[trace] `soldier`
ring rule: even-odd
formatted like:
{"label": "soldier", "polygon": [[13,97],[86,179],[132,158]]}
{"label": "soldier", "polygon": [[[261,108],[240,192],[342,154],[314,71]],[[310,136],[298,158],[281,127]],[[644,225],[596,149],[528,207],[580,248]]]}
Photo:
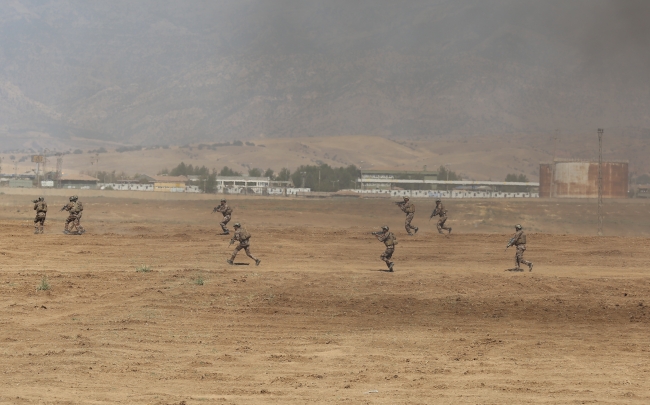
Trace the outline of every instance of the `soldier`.
{"label": "soldier", "polygon": [[386,249],[380,257],[388,266],[389,272],[393,272],[394,262],[390,261],[394,252],[397,241],[393,233],[389,231],[389,226],[384,225],[381,232],[373,232],[372,234],[376,236],[379,241],[385,243]]}
{"label": "soldier", "polygon": [[254,260],[256,265],[259,266],[261,260],[254,257],[250,252],[250,244],[249,240],[251,235],[247,230],[241,227],[240,223],[236,223],[233,225],[235,232],[233,237],[231,240],[231,244],[238,240],[239,244],[232,253],[231,258],[227,260],[227,264],[233,265],[235,257],[240,250],[244,249],[247,256]]}
{"label": "soldier", "polygon": [[43,234],[44,230],[44,222],[46,218],[47,209],[47,205],[42,197],[37,198],[39,199],[33,200],[34,206],[34,210],[36,210],[36,216],[34,222],[34,234]]}
{"label": "soldier", "polygon": [[229,235],[229,230],[226,225],[231,220],[232,208],[227,205],[225,199],[222,199],[219,206],[215,207],[214,208],[212,213],[219,212],[223,214],[223,218],[220,224],[223,231],[221,235]]}
{"label": "soldier", "polygon": [[409,197],[403,197],[404,201],[396,203],[403,212],[406,213],[405,226],[406,231],[409,236],[413,236],[413,232],[412,234],[410,230],[414,230],[414,234],[418,232],[419,228],[411,225],[411,222],[414,216],[415,212],[415,205],[409,202]]}
{"label": "soldier", "polygon": [[81,234],[85,233],[85,229],[80,225],[80,221],[82,217],[83,211],[83,205],[79,200],[78,202],[78,198],[75,194],[74,198],[75,206],[74,210],[76,217],[75,224],[74,222],[75,228],[76,228],[78,233]]}
{"label": "soldier", "polygon": [[513,269],[509,269],[512,271],[522,271],[520,264],[528,265],[530,272],[533,268],[533,263],[523,259],[523,255],[526,249],[526,236],[520,224],[517,224],[515,227],[516,232],[513,236],[509,241],[507,245],[506,249],[514,244],[516,247],[516,252],[515,261],[516,267]]}
{"label": "soldier", "polygon": [[431,214],[430,219],[435,216],[439,216],[437,224],[438,233],[442,234],[444,232],[441,230],[448,230],[448,234],[450,234],[453,228],[444,226],[447,219],[447,211],[439,198],[436,201],[436,206]]}
{"label": "soldier", "polygon": [[69,203],[64,206],[60,211],[68,211],[69,215],[66,220],[64,230],[64,234],[70,234],[73,228],[77,234],[81,234],[86,231],[80,225],[80,220],[82,213],[83,209],[83,205],[78,201],[78,197],[76,195],[69,198]]}

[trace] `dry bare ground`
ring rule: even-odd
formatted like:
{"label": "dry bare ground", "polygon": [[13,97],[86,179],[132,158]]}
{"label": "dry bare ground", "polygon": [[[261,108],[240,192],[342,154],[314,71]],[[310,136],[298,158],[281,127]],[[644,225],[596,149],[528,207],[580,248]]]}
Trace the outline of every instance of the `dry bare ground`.
{"label": "dry bare ground", "polygon": [[[392,404],[646,404],[650,402],[648,323],[650,239],[647,234],[650,204],[640,201],[607,202],[607,237],[593,237],[595,204],[583,201],[449,201],[451,237],[438,235],[433,222],[427,223],[428,203],[417,201],[416,225],[422,230],[409,239],[402,228],[403,215],[386,200],[310,200],[275,198],[231,198],[235,211],[233,221],[240,221],[252,232],[252,252],[263,260],[258,268],[242,252],[236,261],[249,265],[227,266],[228,237],[216,236],[218,217],[210,214],[213,202],[180,195],[176,201],[83,196],[87,234],[78,237],[61,235],[64,215],[56,209],[65,202],[62,196],[49,196],[50,211],[44,235],[32,235],[32,212],[27,196],[0,195],[0,365],[0,404],[294,404],[317,403]],[[535,263],[534,272],[509,273],[515,251],[503,249],[516,221],[530,231],[527,257]],[[387,273],[378,257],[383,248],[369,233],[387,222],[398,236],[395,273]],[[50,290],[37,290],[46,275]],[[136,272],[140,265],[150,266],[151,272]]]}

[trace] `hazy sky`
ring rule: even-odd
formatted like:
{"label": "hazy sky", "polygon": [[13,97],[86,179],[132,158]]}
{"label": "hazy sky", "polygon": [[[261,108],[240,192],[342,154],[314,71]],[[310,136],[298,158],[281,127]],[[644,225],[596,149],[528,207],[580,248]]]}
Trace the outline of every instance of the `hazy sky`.
{"label": "hazy sky", "polygon": [[169,1],[155,0],[92,2],[77,0],[14,0],[0,2],[0,135],[35,129],[57,136],[78,135],[138,143],[176,143],[182,140],[219,140],[264,136],[375,134],[393,136],[415,136],[548,131],[558,128],[577,130],[599,119],[602,126],[650,128],[650,1],[636,0],[390,0],[305,0]]}

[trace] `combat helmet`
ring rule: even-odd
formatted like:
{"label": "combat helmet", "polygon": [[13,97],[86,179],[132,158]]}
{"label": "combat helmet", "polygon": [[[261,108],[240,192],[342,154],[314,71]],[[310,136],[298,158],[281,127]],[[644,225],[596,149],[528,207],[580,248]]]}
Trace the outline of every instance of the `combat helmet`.
{"label": "combat helmet", "polygon": [[381,227],[382,231],[388,231],[389,229],[390,228],[386,225],[385,225]]}
{"label": "combat helmet", "polygon": [[221,199],[220,201],[221,203],[225,203],[227,201],[225,199]]}
{"label": "combat helmet", "polygon": [[71,196],[70,198],[69,196],[69,201],[73,202],[74,201],[76,200],[75,196]]}
{"label": "combat helmet", "polygon": [[522,229],[522,226],[519,224],[518,223],[515,227],[516,230],[518,231]]}
{"label": "combat helmet", "polygon": [[441,199],[436,199],[436,203],[440,203],[441,201]]}
{"label": "combat helmet", "polygon": [[405,196],[403,197],[404,201],[408,201],[409,199],[409,197],[407,196]]}
{"label": "combat helmet", "polygon": [[233,227],[236,228],[240,228],[241,226],[242,225],[238,222],[234,223]]}

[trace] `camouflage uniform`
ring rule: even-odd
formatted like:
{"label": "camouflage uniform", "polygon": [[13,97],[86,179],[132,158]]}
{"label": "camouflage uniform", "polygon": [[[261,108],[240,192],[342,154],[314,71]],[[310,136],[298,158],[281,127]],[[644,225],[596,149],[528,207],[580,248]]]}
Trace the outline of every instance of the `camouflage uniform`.
{"label": "camouflage uniform", "polygon": [[452,229],[451,227],[445,227],[445,223],[447,219],[447,211],[442,203],[443,202],[440,202],[436,204],[436,208],[434,210],[439,217],[438,221],[437,222],[437,228],[438,232],[442,234],[444,232],[441,230],[447,230],[450,234]]}
{"label": "camouflage uniform", "polygon": [[35,233],[43,233],[47,210],[47,205],[44,200],[40,200],[34,204],[34,210],[36,210],[36,216],[34,222]]}
{"label": "camouflage uniform", "polygon": [[72,228],[75,228],[76,224],[77,218],[75,211],[76,203],[72,201],[69,202],[69,203],[64,206],[62,210],[67,211],[69,214],[65,222],[64,231],[67,234],[70,230],[71,225],[72,223]]}
{"label": "camouflage uniform", "polygon": [[411,230],[413,230],[416,234],[419,228],[411,225],[411,221],[413,220],[415,212],[415,206],[408,199],[403,202],[399,204],[400,209],[406,214],[405,227],[407,234],[412,235]]}
{"label": "camouflage uniform", "polygon": [[519,230],[513,235],[512,240],[514,240],[513,245],[515,245],[516,249],[515,264],[517,269],[519,269],[521,264],[527,265],[531,271],[532,269],[532,262],[526,261],[523,257],[524,253],[526,249],[526,236],[523,230]]}
{"label": "camouflage uniform", "polygon": [[223,214],[223,218],[219,225],[220,225],[223,231],[223,234],[229,234],[229,230],[227,227],[228,222],[231,220],[232,210],[226,203],[222,203],[222,204],[215,208],[215,211]]}
{"label": "camouflage uniform", "polygon": [[71,201],[63,207],[63,210],[68,211],[69,215],[65,223],[65,228],[64,232],[68,233],[73,230],[80,234],[85,232],[85,229],[80,225],[80,221],[82,217],[83,205],[80,201],[76,200]]}
{"label": "camouflage uniform", "polygon": [[83,206],[81,202],[80,201],[76,201],[74,210],[76,215],[75,226],[78,232],[82,233],[86,230],[80,225],[80,221],[82,217],[83,212]]}
{"label": "camouflage uniform", "polygon": [[388,265],[389,271],[393,272],[393,265],[394,263],[389,260],[391,259],[395,249],[396,239],[393,233],[389,231],[384,231],[376,234],[377,239],[385,244],[386,250],[381,254],[380,259],[384,261]]}
{"label": "camouflage uniform", "polygon": [[236,246],[234,250],[228,263],[232,265],[236,256],[240,250],[244,249],[247,256],[255,261],[257,266],[261,261],[252,255],[249,248],[250,244],[249,240],[251,235],[243,228],[239,227],[234,230],[235,231],[234,235],[232,239],[239,242],[238,246]]}

